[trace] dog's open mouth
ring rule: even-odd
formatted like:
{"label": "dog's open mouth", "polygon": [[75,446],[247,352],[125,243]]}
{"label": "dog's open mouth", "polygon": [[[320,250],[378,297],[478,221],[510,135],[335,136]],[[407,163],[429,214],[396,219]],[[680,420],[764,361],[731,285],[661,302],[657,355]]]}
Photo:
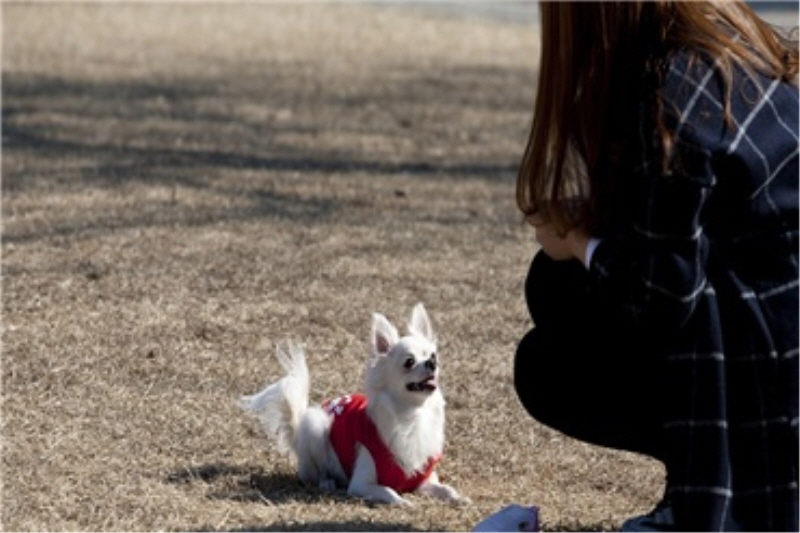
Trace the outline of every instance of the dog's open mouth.
{"label": "dog's open mouth", "polygon": [[435,376],[431,376],[420,382],[411,382],[406,385],[407,390],[414,392],[430,392],[436,390],[438,384]]}

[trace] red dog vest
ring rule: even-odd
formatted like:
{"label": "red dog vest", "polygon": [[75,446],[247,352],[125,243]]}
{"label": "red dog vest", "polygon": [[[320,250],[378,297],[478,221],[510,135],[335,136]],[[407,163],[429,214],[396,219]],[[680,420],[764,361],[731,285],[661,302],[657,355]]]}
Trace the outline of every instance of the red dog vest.
{"label": "red dog vest", "polygon": [[375,425],[369,417],[366,411],[368,400],[364,395],[354,394],[323,402],[322,407],[334,417],[330,432],[330,440],[347,477],[351,478],[355,464],[358,444],[363,445],[370,453],[375,463],[378,484],[392,488],[399,493],[414,491],[432,474],[436,465],[441,458],[441,454],[431,457],[420,471],[415,472],[409,477],[397,463],[390,450],[382,440]]}

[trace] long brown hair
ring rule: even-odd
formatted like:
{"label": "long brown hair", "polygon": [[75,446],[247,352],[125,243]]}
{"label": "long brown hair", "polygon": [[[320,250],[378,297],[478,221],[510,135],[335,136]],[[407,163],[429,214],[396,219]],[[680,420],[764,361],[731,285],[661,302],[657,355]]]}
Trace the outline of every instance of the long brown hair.
{"label": "long brown hair", "polygon": [[[622,148],[643,90],[650,86],[655,101],[654,114],[660,114],[661,107],[653,81],[658,82],[660,62],[668,51],[681,48],[719,58],[722,77],[729,93],[734,62],[749,71],[795,82],[798,69],[798,42],[782,35],[758,17],[743,1],[721,0],[706,2],[677,0],[673,1],[640,1],[540,2],[542,52],[533,122],[517,179],[517,204],[527,219],[535,214],[555,224],[562,232],[579,225],[590,226],[600,187],[598,175]],[[651,117],[662,140],[660,151],[667,160],[671,139],[659,117]],[[730,120],[729,103],[725,102],[726,119]]]}

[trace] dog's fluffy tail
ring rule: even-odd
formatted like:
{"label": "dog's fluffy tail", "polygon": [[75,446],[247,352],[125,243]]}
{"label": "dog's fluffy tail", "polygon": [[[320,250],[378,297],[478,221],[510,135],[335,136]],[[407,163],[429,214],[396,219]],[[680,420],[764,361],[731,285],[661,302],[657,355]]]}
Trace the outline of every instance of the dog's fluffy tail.
{"label": "dog's fluffy tail", "polygon": [[302,347],[287,341],[284,346],[277,346],[276,356],[286,373],[281,380],[268,386],[258,393],[242,397],[239,403],[245,411],[253,415],[261,422],[263,429],[275,442],[281,452],[296,452],[296,433],[308,405],[309,391],[309,373]]}

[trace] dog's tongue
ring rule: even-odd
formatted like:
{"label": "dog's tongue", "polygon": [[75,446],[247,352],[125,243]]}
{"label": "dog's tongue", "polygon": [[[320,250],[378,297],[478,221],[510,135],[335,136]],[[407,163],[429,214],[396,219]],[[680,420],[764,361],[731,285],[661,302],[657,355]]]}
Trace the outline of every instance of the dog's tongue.
{"label": "dog's tongue", "polygon": [[410,383],[406,386],[409,391],[432,391],[436,390],[438,386],[438,382],[435,376],[432,376],[422,381]]}
{"label": "dog's tongue", "polygon": [[434,390],[438,387],[438,382],[435,376],[432,376],[423,381],[419,384],[424,388],[427,389]]}

